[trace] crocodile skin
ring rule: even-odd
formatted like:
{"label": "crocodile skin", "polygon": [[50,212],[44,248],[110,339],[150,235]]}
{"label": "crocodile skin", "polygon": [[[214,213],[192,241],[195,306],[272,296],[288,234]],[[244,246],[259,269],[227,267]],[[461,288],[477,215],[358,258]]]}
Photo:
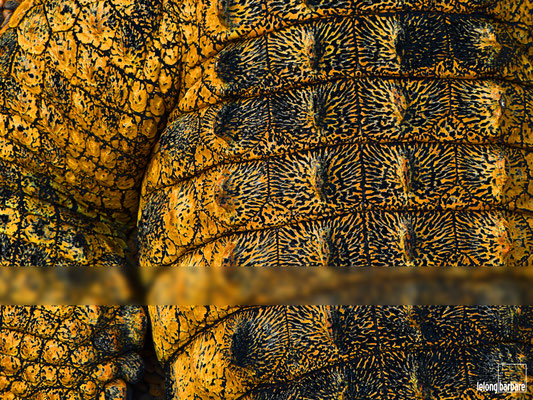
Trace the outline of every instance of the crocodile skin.
{"label": "crocodile skin", "polygon": [[0,311],[0,400],[20,400],[24,399],[41,400],[79,400],[86,399],[125,400],[127,391],[126,382],[136,382],[143,374],[143,362],[138,352],[142,347],[147,320],[142,307],[58,306],[1,306]]}
{"label": "crocodile skin", "polygon": [[270,0],[192,1],[183,1],[178,18],[184,45],[181,96],[155,149],[144,179],[138,224],[141,266],[302,266],[528,266],[533,264],[532,174],[533,106],[532,3],[511,1],[295,1]]}
{"label": "crocodile skin", "polygon": [[[491,382],[498,379],[498,365],[502,363],[526,364],[530,372],[532,367],[533,311],[530,307],[462,307],[414,307],[346,306],[221,308],[205,307],[186,308],[150,306],[150,313],[154,331],[154,343],[160,359],[167,368],[167,399],[279,400],[311,399],[494,399],[529,398],[532,394],[530,386],[528,394],[508,393],[484,393],[477,390],[477,382]],[[521,368],[501,370],[501,382],[524,382],[526,371],[522,364]]]}
{"label": "crocodile skin", "polygon": [[146,171],[138,218],[141,265],[388,266],[526,266],[532,264],[530,202],[532,34],[531,3],[506,0],[495,2],[342,1],[336,2],[260,1],[100,2],[66,2],[25,0],[3,30],[0,39],[0,72],[1,206],[0,258],[2,265],[126,265],[128,258],[127,236],[137,210],[140,179],[159,128],[166,124]]}
{"label": "crocodile skin", "polygon": [[164,124],[165,114],[176,102],[178,71],[176,30],[171,28],[177,6],[176,2],[119,0],[105,1],[27,0],[21,3],[0,33],[0,266],[122,266],[128,263],[127,235],[135,225],[140,183],[158,128]]}

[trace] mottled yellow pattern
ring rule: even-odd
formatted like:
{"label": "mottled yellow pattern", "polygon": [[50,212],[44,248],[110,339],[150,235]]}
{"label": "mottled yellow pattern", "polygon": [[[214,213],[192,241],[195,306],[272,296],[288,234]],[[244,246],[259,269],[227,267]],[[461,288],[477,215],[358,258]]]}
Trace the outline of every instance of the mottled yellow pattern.
{"label": "mottled yellow pattern", "polygon": [[178,31],[168,31],[167,26],[176,16],[177,2],[149,1],[87,1],[27,0],[20,5],[0,35],[0,216],[2,220],[0,227],[0,265],[5,266],[120,266],[128,263],[127,235],[135,223],[140,181],[153,143],[166,111],[172,109],[177,97],[179,67],[174,53],[180,49]]}
{"label": "mottled yellow pattern", "polygon": [[143,309],[139,307],[59,306],[37,306],[33,307],[15,306],[1,306],[0,311],[0,400],[7,400],[67,400],[97,399],[104,400],[122,400],[126,398],[126,382],[136,381],[142,376],[143,363],[137,351],[142,347],[147,321]]}

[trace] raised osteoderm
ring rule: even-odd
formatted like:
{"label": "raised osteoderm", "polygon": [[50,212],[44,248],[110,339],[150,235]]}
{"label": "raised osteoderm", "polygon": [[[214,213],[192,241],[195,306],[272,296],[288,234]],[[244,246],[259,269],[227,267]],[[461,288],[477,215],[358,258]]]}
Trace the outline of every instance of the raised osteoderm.
{"label": "raised osteoderm", "polygon": [[154,307],[150,308],[156,352],[167,371],[167,393],[169,399],[279,400],[308,399],[332,400],[337,399],[433,399],[511,399],[532,394],[506,393],[483,393],[477,389],[477,383],[498,380],[498,364],[517,363],[523,367],[500,369],[500,382],[524,382],[532,364],[533,350],[531,344],[533,321],[531,307],[439,307],[321,306],[289,307],[285,306],[228,308],[198,307]]}
{"label": "raised osteoderm", "polygon": [[[532,3],[513,1],[326,1],[87,1],[25,0],[3,28],[0,38],[0,258],[2,265],[107,266],[127,264],[127,236],[133,227],[139,201],[140,180],[145,171],[138,220],[141,266],[288,266],[292,265],[365,266],[531,266],[533,233],[531,175],[533,132]],[[9,18],[14,2],[4,3],[3,19]]]}
{"label": "raised osteoderm", "polygon": [[533,6],[531,2],[504,1],[301,1],[297,0],[237,1],[190,1],[183,1],[178,20],[182,37],[180,97],[154,150],[143,184],[138,222],[141,266],[483,266],[528,266],[533,264],[532,172],[533,118]]}

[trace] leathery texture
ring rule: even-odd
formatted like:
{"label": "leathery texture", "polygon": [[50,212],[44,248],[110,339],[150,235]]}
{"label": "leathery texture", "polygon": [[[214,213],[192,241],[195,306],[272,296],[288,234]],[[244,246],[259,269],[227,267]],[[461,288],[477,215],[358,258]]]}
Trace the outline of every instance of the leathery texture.
{"label": "leathery texture", "polygon": [[138,352],[142,348],[147,322],[147,318],[142,308],[134,306],[113,307],[93,306],[1,306],[0,310],[0,400],[7,400],[68,400],[98,399],[103,400],[126,400],[127,382],[134,382],[140,379],[143,373],[143,362]]}
{"label": "leathery texture", "polygon": [[138,224],[141,266],[323,266],[530,266],[533,262],[532,174],[533,114],[532,2],[509,1],[311,1],[253,0],[197,1],[182,1],[178,20],[183,40],[181,91],[177,105],[155,149],[143,182]]}
{"label": "leathery texture", "polygon": [[[93,1],[26,0],[21,2],[0,1],[4,25],[0,33],[0,266],[95,267],[125,266],[131,263],[127,237],[135,226],[141,180],[158,130],[177,98],[178,50],[177,30],[169,26],[175,14],[176,2],[144,0],[139,1],[127,0]],[[110,279],[102,269],[102,280]]]}
{"label": "leathery texture", "polygon": [[531,307],[482,306],[476,307],[452,306],[299,306],[243,307],[196,307],[150,306],[150,314],[154,331],[154,343],[159,357],[167,371],[167,399],[280,400],[311,399],[508,399],[531,394],[503,393],[484,393],[477,390],[477,382],[492,382],[498,374],[498,365],[505,363],[523,364],[521,368],[500,369],[502,382],[523,382],[532,364],[533,313]]}

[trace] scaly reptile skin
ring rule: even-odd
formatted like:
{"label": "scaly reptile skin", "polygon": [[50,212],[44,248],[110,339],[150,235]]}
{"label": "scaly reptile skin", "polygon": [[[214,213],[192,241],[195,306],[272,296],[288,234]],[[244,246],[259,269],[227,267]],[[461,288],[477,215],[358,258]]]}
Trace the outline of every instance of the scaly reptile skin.
{"label": "scaly reptile skin", "polygon": [[[152,146],[169,110],[178,102],[148,168],[139,218],[142,265],[527,265],[531,264],[531,232],[529,175],[531,130],[531,2],[478,2],[470,8],[461,2],[351,2],[282,1],[246,2],[58,1],[25,0],[0,34],[1,233],[0,256],[2,265],[115,266],[127,264],[126,238],[136,211],[139,182]],[[279,308],[150,308],[159,359],[168,367],[168,397],[182,399],[403,398],[510,398],[505,394],[485,396],[474,389],[477,380],[492,380],[498,362],[523,362],[531,368],[532,308],[315,307]],[[0,399],[126,399],[126,381],[136,382],[141,372],[140,349],[146,321],[141,308],[71,307],[13,307],[0,311]],[[520,370],[501,377],[523,381]]]}
{"label": "scaly reptile skin", "polygon": [[19,1],[12,0],[4,1],[6,0],[1,0],[0,3],[0,28],[2,27],[9,22],[9,20],[14,11],[23,0]]}
{"label": "scaly reptile skin", "polygon": [[177,21],[182,37],[182,81],[179,100],[158,143],[144,179],[139,220],[140,266],[302,266],[528,266],[533,264],[532,172],[533,116],[533,3],[528,1],[377,1],[253,0],[203,1],[183,0]]}
{"label": "scaly reptile skin", "polygon": [[[367,399],[433,399],[497,399],[530,398],[533,394],[530,386],[528,394],[482,392],[477,390],[477,382],[492,382],[498,373],[498,363],[526,363],[529,371],[532,365],[533,311],[532,307],[416,307],[342,306],[288,307],[284,306],[227,308],[199,307],[162,307],[150,306],[150,314],[154,331],[154,343],[159,357],[167,369],[167,398],[183,400],[196,399],[226,400]],[[502,372],[501,382],[524,382],[526,370],[522,368]]]}
{"label": "scaly reptile skin", "polygon": [[87,399],[126,400],[126,383],[138,380],[143,374],[143,362],[138,353],[142,347],[147,323],[146,315],[141,307],[59,306],[37,306],[33,307],[15,306],[1,306],[0,311],[0,400],[20,400],[24,399],[41,400],[83,400]]}
{"label": "scaly reptile skin", "polygon": [[141,179],[159,128],[163,126],[165,113],[174,107],[177,97],[178,56],[179,45],[175,26],[177,2],[124,0],[98,1],[27,0],[23,1],[0,33],[0,266],[122,266],[128,264],[127,234],[134,227]]}
{"label": "scaly reptile skin", "polygon": [[1,220],[0,251],[1,265],[108,266],[128,264],[126,237],[137,209],[140,179],[159,128],[173,108],[146,172],[138,219],[141,266],[166,265],[204,266],[290,265],[411,266],[530,266],[532,233],[530,176],[532,112],[532,3],[507,0],[496,2],[383,2],[213,1],[134,2],[129,0],[68,2],[25,0],[2,32],[0,51]]}

